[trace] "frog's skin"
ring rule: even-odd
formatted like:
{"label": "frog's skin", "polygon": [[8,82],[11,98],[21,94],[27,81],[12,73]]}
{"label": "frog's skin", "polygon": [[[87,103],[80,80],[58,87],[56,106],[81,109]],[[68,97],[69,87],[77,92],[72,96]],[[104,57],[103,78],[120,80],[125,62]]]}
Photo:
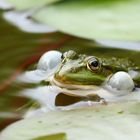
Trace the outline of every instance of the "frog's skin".
{"label": "frog's skin", "polygon": [[95,56],[82,54],[78,54],[72,50],[62,54],[61,52],[55,51],[51,51],[44,54],[40,59],[37,66],[37,70],[27,72],[21,75],[17,80],[21,82],[36,83],[40,83],[45,80],[46,85],[32,89],[27,89],[23,91],[24,95],[32,98],[38,100],[42,104],[43,108],[47,106],[50,110],[56,109],[56,97],[62,93],[71,97],[76,97],[81,98],[79,102],[72,105],[67,106],[67,108],[72,108],[76,106],[81,106],[90,105],[98,103],[105,103],[123,101],[140,101],[140,89],[139,91],[140,75],[139,68],[132,62],[126,59],[114,58],[116,57],[110,58],[99,58]]}
{"label": "frog's skin", "polygon": [[[125,59],[121,59],[117,58],[114,57],[109,59],[105,58],[98,58],[95,56],[83,55],[75,53],[77,52],[71,51],[67,51],[69,52],[65,52],[62,56],[62,60],[58,69],[55,73],[54,76],[54,80],[56,84],[63,87],[74,88],[82,88],[99,86],[103,84],[109,77],[119,71],[123,71],[129,73],[133,72],[138,73],[139,68],[133,63],[132,62]],[[138,84],[138,78],[136,76],[132,78],[137,86]]]}

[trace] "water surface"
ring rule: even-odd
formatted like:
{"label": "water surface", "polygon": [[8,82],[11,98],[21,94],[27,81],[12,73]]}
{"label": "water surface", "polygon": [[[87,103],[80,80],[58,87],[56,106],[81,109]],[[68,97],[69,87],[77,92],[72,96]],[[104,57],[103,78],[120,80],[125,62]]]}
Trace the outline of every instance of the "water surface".
{"label": "water surface", "polygon": [[140,52],[131,50],[112,48],[99,44],[94,41],[90,40],[86,40],[78,38],[57,32],[45,34],[45,33],[36,34],[32,33],[26,33],[21,31],[16,27],[12,25],[6,21],[2,18],[2,10],[0,13],[0,51],[1,55],[0,58],[0,89],[0,129],[2,129],[11,123],[19,119],[21,119],[23,114],[29,109],[31,101],[28,99],[20,96],[20,91],[26,88],[39,86],[38,85],[26,84],[21,83],[21,84],[15,82],[16,77],[26,70],[31,70],[36,68],[37,61],[44,52],[54,49],[57,49],[63,52],[73,49],[79,53],[83,53],[90,54],[103,57],[108,57],[108,58],[113,56],[132,59],[140,67]]}

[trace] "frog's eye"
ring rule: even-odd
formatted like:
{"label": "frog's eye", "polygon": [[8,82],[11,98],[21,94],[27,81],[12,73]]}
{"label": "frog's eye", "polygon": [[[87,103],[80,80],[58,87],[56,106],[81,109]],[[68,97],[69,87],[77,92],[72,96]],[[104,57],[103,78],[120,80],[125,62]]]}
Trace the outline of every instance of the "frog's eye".
{"label": "frog's eye", "polygon": [[101,65],[98,59],[94,57],[90,57],[87,62],[87,68],[93,71],[96,71],[100,69]]}

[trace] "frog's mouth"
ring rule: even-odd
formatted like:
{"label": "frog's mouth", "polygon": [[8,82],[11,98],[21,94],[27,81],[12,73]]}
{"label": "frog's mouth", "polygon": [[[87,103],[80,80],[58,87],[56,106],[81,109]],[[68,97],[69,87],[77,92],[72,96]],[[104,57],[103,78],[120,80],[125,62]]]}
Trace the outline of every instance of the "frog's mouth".
{"label": "frog's mouth", "polygon": [[71,89],[76,89],[91,90],[97,90],[101,87],[97,85],[87,84],[86,85],[81,83],[82,84],[79,83],[67,81],[66,83],[66,81],[61,79],[62,78],[56,78],[55,76],[53,77],[52,78],[51,82],[54,86],[55,85],[62,88]]}
{"label": "frog's mouth", "polygon": [[73,72],[68,72],[65,74],[64,72],[63,74],[57,73],[53,76],[53,80],[52,80],[54,84],[60,87],[71,89],[93,89],[95,90],[102,86],[102,85],[105,81],[107,77],[104,76],[100,74],[91,72],[91,71],[82,70],[77,72],[71,73]]}
{"label": "frog's mouth", "polygon": [[52,81],[51,79],[52,84],[57,86],[61,88],[63,92],[62,93],[70,97],[76,98],[75,97],[81,98],[87,101],[91,101],[95,102],[104,103],[106,97],[109,98],[113,96],[108,92],[105,90],[104,90],[102,86],[92,85],[82,85],[78,84],[64,83],[61,81],[60,81],[54,77],[52,77]]}

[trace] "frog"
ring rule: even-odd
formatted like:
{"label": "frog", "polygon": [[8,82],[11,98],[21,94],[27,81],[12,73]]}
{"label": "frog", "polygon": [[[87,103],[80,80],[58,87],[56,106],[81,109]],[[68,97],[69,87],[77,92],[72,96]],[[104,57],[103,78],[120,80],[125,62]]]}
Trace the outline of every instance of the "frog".
{"label": "frog", "polygon": [[[139,67],[137,66],[131,61],[127,59],[119,58],[111,57],[113,58],[100,58],[92,55],[78,54],[75,51],[71,50],[69,51],[64,53],[61,57],[62,59],[60,65],[58,69],[55,73],[54,76],[54,80],[59,86],[71,88],[93,88],[101,85],[112,75],[120,71],[127,72],[132,78],[135,84],[135,86],[138,86],[139,85],[139,81],[140,79],[138,78],[139,72]],[[132,76],[131,72],[136,73],[138,73],[134,76]]]}
{"label": "frog", "polygon": [[[55,51],[50,51],[45,53],[40,59],[37,65],[37,69],[32,71],[28,71],[21,75],[18,79],[21,82],[41,83],[42,81],[47,85],[37,87],[33,89],[27,89],[23,91],[24,96],[29,97],[38,101],[42,104],[44,110],[48,109],[52,110],[57,108],[66,109],[84,106],[91,106],[99,104],[107,104],[112,102],[127,101],[135,101],[140,99],[140,93],[139,89],[140,83],[140,69],[133,61],[123,58],[119,58],[113,57],[109,58],[99,57],[93,55],[83,54],[79,54],[72,50],[63,53],[53,50]],[[57,101],[57,97],[62,103],[64,100],[66,107],[60,104],[56,105]],[[68,105],[69,99],[71,104]],[[60,99],[61,96],[64,99]]]}

